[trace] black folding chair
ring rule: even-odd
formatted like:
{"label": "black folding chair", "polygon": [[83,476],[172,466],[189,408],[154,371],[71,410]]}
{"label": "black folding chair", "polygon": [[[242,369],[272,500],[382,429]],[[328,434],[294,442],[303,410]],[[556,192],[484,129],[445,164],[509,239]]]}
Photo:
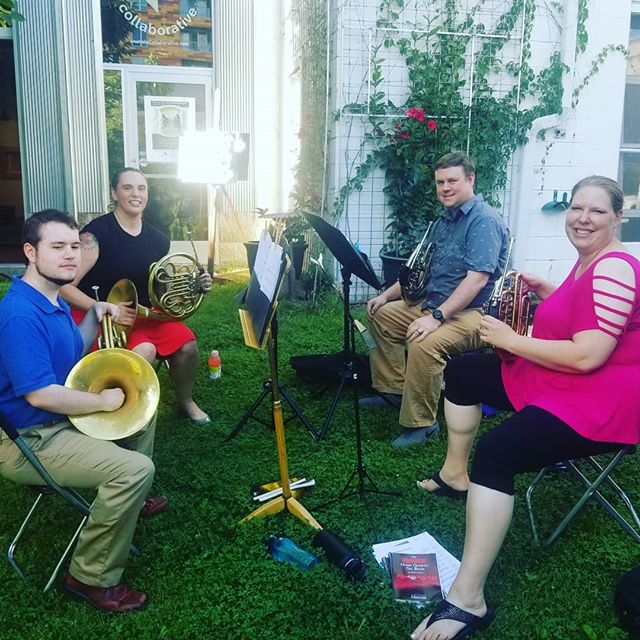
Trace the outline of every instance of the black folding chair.
{"label": "black folding chair", "polygon": [[[598,456],[566,461],[563,465],[569,475],[575,478],[585,489],[581,496],[555,529],[548,537],[541,541],[533,512],[532,501],[534,490],[544,478],[558,473],[558,465],[552,465],[541,470],[533,480],[526,493],[526,500],[535,544],[544,547],[550,546],[565,530],[573,518],[590,498],[594,498],[598,503],[636,542],[640,542],[640,519],[631,501],[627,495],[611,476],[614,471],[625,457],[634,453],[635,447],[629,444],[614,454],[609,454]],[[608,494],[621,502],[629,512],[630,518],[626,519],[602,492],[605,488],[609,489]]]}
{"label": "black folding chair", "polygon": [[[16,445],[43,480],[45,484],[41,485],[30,485],[37,495],[31,507],[9,547],[7,553],[7,559],[20,578],[26,581],[26,575],[19,565],[15,558],[15,554],[18,543],[35,513],[38,506],[45,497],[57,494],[82,515],[82,518],[55,567],[42,592],[48,591],[53,584],[60,570],[73,548],[90,513],[91,505],[73,488],[63,487],[54,480],[33,451],[28,446],[17,430],[4,424],[1,428]],[[139,549],[130,544],[130,552],[135,555],[140,555]]]}

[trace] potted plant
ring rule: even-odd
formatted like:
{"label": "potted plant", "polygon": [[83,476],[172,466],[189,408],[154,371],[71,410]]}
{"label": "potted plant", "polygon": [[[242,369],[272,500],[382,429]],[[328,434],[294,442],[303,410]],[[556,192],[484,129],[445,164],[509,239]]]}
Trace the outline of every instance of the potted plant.
{"label": "potted plant", "polygon": [[429,222],[435,219],[439,213],[432,168],[433,164],[442,153],[438,135],[439,131],[435,118],[428,118],[423,108],[414,106],[408,108],[404,117],[394,120],[375,153],[378,163],[385,171],[385,186],[383,190],[390,208],[389,221],[385,229],[385,242],[380,253],[385,281],[388,285],[396,281],[399,268],[404,263],[420,240]]}
{"label": "potted plant", "polygon": [[302,270],[305,252],[308,247],[306,236],[310,226],[306,219],[299,210],[285,218],[285,226],[283,234],[291,248],[293,266],[296,279],[300,279],[302,274]]}

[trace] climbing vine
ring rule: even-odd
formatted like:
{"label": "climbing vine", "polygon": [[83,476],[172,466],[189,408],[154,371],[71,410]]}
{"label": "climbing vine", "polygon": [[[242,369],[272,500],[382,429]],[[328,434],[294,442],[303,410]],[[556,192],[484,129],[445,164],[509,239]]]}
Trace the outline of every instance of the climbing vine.
{"label": "climbing vine", "polygon": [[[405,256],[416,243],[428,222],[439,214],[432,169],[435,159],[452,150],[468,150],[481,171],[476,176],[477,189],[497,205],[494,194],[506,185],[508,163],[515,148],[523,143],[533,120],[543,115],[560,112],[562,101],[562,77],[566,69],[557,53],[552,55],[546,67],[536,73],[530,66],[530,37],[535,9],[534,0],[514,0],[491,27],[491,38],[481,38],[488,28],[479,21],[481,2],[467,12],[459,12],[455,0],[446,0],[441,9],[419,24],[408,24],[403,13],[407,3],[403,0],[382,0],[378,7],[377,27],[384,35],[371,51],[368,100],[345,105],[341,113],[362,114],[366,125],[359,160],[351,169],[334,202],[334,213],[340,216],[351,193],[362,189],[371,172],[378,167],[385,171],[384,190],[389,210],[385,248]],[[385,90],[384,63],[390,55],[399,55],[404,65],[408,84],[408,98],[397,106]],[[524,29],[521,59],[503,62],[502,49],[518,29]],[[473,36],[478,36],[472,85],[468,77],[468,50]],[[500,92],[494,89],[496,76],[511,78],[511,89]],[[463,94],[472,90],[473,101],[466,99]]]}

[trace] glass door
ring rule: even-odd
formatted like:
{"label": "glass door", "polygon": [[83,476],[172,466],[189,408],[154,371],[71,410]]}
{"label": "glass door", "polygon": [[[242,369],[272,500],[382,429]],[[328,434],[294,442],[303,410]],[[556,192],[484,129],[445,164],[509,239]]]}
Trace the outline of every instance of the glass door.
{"label": "glass door", "polygon": [[[149,182],[149,202],[145,214],[147,220],[166,233],[174,241],[188,241],[188,231],[192,232],[194,240],[208,241],[207,221],[209,205],[206,186],[179,181],[176,177],[179,137],[187,131],[203,131],[213,125],[213,88],[212,70],[171,67],[118,65],[121,75],[121,85],[123,145],[120,153],[124,155],[124,165],[138,168],[145,173]],[[110,169],[114,170],[114,162],[110,159]],[[199,247],[202,251],[206,254],[205,247]]]}

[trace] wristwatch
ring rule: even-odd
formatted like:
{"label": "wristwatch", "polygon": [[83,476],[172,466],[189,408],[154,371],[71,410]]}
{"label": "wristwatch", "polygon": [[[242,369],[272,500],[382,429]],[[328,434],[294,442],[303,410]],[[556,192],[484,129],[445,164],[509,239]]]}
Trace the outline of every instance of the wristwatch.
{"label": "wristwatch", "polygon": [[439,309],[435,309],[432,313],[432,317],[437,320],[441,323],[444,323],[445,319],[443,314],[441,310]]}

